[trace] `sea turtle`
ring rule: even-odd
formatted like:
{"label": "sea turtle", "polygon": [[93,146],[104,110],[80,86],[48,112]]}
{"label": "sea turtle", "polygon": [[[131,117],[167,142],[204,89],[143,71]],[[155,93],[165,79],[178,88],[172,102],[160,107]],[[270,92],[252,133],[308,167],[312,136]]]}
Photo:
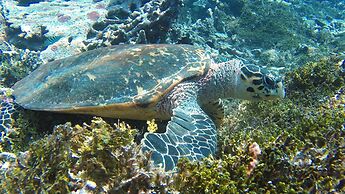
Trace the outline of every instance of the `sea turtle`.
{"label": "sea turtle", "polygon": [[198,160],[216,152],[217,139],[215,119],[221,117],[220,98],[236,98],[252,100],[272,99],[285,96],[282,79],[271,72],[255,65],[245,65],[239,60],[231,60],[227,62],[217,64],[201,49],[195,46],[186,45],[148,44],[146,45],[121,45],[87,51],[80,54],[42,65],[26,77],[13,86],[13,94],[17,103],[26,109],[67,113],[78,113],[117,118],[143,120],[169,120],[164,133],[146,133],[141,141],[143,151],[152,151],[151,156],[155,164],[160,164],[167,170],[173,170],[179,158],[186,157],[192,160]]}

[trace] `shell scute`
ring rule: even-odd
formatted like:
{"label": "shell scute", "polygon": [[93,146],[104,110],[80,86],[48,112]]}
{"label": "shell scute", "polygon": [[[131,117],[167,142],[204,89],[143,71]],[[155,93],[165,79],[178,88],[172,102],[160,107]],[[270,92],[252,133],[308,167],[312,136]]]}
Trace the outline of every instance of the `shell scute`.
{"label": "shell scute", "polygon": [[186,79],[192,77],[201,76],[208,70],[211,59],[201,50],[195,46],[187,45],[120,45],[85,52],[78,55],[59,60],[54,61],[41,66],[25,78],[14,85],[14,95],[18,104],[22,105],[25,108],[36,110],[67,110],[76,109],[84,107],[91,107],[104,106],[101,111],[109,105],[115,106],[119,104],[127,106],[134,105],[146,107],[151,103],[156,102],[176,85]]}

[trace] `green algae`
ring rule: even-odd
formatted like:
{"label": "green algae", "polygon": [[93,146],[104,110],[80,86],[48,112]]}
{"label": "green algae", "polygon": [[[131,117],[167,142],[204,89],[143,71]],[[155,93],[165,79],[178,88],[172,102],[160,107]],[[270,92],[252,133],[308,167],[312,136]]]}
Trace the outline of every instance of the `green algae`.
{"label": "green algae", "polygon": [[[159,169],[151,168],[151,163],[148,159],[150,154],[140,154],[139,149],[134,140],[136,130],[123,123],[119,123],[112,126],[108,124],[100,118],[95,118],[90,125],[85,124],[82,126],[78,125],[72,126],[71,123],[56,126],[52,134],[32,143],[28,151],[24,153],[18,154],[16,161],[11,163],[12,167],[7,170],[2,174],[1,183],[2,192],[17,193],[66,193],[80,189],[84,187],[87,181],[93,181],[96,185],[94,192],[122,192],[126,191],[137,192],[151,187],[165,177],[159,176]],[[155,190],[164,190],[161,185],[156,185]]]}
{"label": "green algae", "polygon": [[288,97],[291,99],[296,99],[304,104],[312,103],[316,103],[318,104],[323,102],[325,97],[332,96],[336,90],[344,86],[345,81],[344,74],[341,69],[340,63],[338,58],[334,56],[334,57],[323,58],[316,62],[310,62],[305,65],[301,68],[295,71],[289,72],[286,79],[287,83]]}

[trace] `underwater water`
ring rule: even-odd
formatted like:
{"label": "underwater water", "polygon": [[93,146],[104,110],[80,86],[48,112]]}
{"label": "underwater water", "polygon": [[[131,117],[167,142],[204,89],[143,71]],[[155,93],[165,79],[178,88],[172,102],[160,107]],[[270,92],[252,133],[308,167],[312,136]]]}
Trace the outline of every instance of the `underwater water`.
{"label": "underwater water", "polygon": [[[0,107],[0,193],[242,193],[345,193],[345,0],[53,0],[0,0]],[[226,64],[230,64],[231,71],[227,71]],[[225,98],[220,102],[217,97]],[[242,63],[246,66],[235,66]]]}

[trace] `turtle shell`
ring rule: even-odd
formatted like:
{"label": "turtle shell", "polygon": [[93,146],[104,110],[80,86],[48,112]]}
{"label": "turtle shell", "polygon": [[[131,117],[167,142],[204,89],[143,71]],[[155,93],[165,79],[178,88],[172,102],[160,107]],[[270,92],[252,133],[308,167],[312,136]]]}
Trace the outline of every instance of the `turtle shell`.
{"label": "turtle shell", "polygon": [[13,94],[17,103],[27,109],[60,112],[89,114],[107,117],[140,119],[155,118],[159,118],[153,109],[159,100],[175,86],[184,80],[203,75],[208,71],[211,61],[210,57],[204,53],[204,51],[197,47],[189,45],[171,45],[157,44],[155,45],[121,45],[97,49],[81,53],[81,54],[58,60],[42,65],[26,77],[13,86]]}

